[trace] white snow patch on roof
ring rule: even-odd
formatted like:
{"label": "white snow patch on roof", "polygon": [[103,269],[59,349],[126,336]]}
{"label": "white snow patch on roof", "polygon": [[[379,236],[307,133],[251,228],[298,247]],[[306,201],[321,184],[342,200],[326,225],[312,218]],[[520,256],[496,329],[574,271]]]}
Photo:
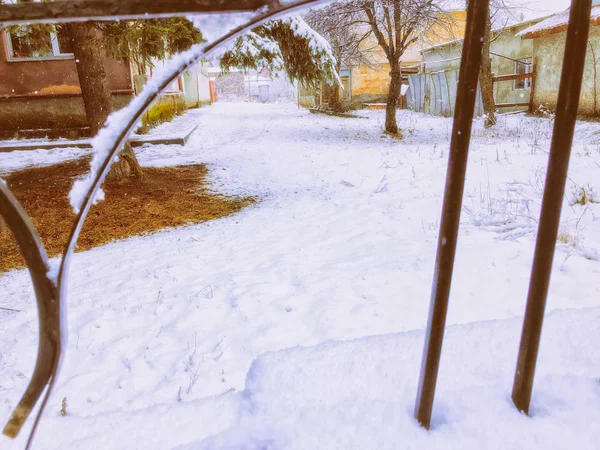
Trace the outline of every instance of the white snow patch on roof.
{"label": "white snow patch on roof", "polygon": [[[569,17],[569,10],[568,10],[550,17],[540,22],[517,33],[517,36],[523,36],[542,31],[546,31],[568,25]],[[592,20],[600,18],[600,0],[595,0],[593,7],[592,7],[590,19]]]}

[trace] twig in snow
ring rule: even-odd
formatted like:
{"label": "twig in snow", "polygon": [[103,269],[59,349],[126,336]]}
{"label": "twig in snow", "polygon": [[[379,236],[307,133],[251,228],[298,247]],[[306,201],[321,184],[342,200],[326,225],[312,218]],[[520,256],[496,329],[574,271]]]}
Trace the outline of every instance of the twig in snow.
{"label": "twig in snow", "polygon": [[233,388],[229,388],[229,389],[219,395],[219,397],[222,397],[232,392],[235,392],[235,389]]}
{"label": "twig in snow", "polygon": [[198,364],[195,371],[191,372],[190,376],[190,380],[188,388],[186,392],[188,394],[189,394],[192,388],[198,379],[199,375],[198,376],[199,369],[201,362],[198,362]]}
{"label": "twig in snow", "polygon": [[2,310],[14,312],[22,312],[21,310],[13,309],[12,308],[0,307],[0,310]]}
{"label": "twig in snow", "polygon": [[214,353],[224,340],[226,337],[226,335],[224,335],[222,339],[217,343],[213,349],[212,353]]}
{"label": "twig in snow", "polygon": [[565,257],[565,258],[561,265],[559,270],[564,271],[564,268],[566,263],[571,256],[571,255],[569,252]]}
{"label": "twig in snow", "polygon": [[386,175],[384,175],[380,181],[378,186],[377,188],[374,192],[375,194],[380,193],[387,191],[388,183]]}
{"label": "twig in snow", "polygon": [[207,285],[198,292],[201,293],[205,290],[208,289],[209,291],[205,298],[212,299],[213,297],[213,291],[211,285]]}
{"label": "twig in snow", "polygon": [[[187,365],[189,369],[193,365],[195,354],[196,356],[197,346],[197,333],[195,333],[194,338],[194,348],[192,352],[189,357]],[[189,347],[190,349],[189,342],[187,344],[189,350]]]}
{"label": "twig in snow", "polygon": [[155,301],[154,315],[158,314],[157,313],[157,309],[159,302],[160,301],[162,292],[160,288],[159,289],[156,302]]}

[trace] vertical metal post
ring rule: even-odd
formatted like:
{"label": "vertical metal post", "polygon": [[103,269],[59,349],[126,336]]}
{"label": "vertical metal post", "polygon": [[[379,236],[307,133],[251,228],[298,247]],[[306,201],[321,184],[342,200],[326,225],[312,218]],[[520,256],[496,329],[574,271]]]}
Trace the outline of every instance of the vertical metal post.
{"label": "vertical metal post", "polygon": [[574,131],[578,109],[588,38],[592,0],[573,0],[571,8],[553,133],[536,245],[521,339],[512,395],[513,402],[519,410],[528,413],[529,409],[539,345],[557,235]]}
{"label": "vertical metal post", "polygon": [[469,0],[467,10],[467,18],[465,36],[463,46],[456,103],[450,149],[442,214],[428,320],[415,411],[415,417],[423,427],[429,429],[441,352],[453,269],[460,218],[469,145],[477,91],[477,84],[480,70],[485,27],[489,8],[489,0]]}
{"label": "vertical metal post", "polygon": [[537,73],[538,68],[537,61],[537,57],[533,57],[532,67],[532,71],[533,75],[530,82],[531,83],[530,94],[529,106],[528,109],[529,113],[533,113],[534,111],[534,105],[535,89]]}

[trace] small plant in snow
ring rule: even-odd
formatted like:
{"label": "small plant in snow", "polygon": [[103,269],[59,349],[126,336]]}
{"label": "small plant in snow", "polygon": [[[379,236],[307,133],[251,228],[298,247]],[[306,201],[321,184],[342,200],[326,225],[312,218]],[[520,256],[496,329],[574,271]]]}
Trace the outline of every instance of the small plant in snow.
{"label": "small plant in snow", "polygon": [[571,233],[565,226],[561,226],[557,238],[557,242],[558,242],[567,246],[575,248],[579,247],[581,243],[580,237],[575,233]]}
{"label": "small plant in snow", "polygon": [[62,416],[66,416],[67,414],[67,399],[65,396],[62,400],[61,407],[61,411],[60,409],[61,415]]}
{"label": "small plant in snow", "polygon": [[415,130],[417,121],[414,114],[410,114],[407,121],[407,125],[405,128],[411,136],[413,134]]}
{"label": "small plant in snow", "polygon": [[554,119],[556,114],[542,104],[540,104],[535,112],[535,114],[550,119]]}
{"label": "small plant in snow", "polygon": [[569,201],[570,207],[578,204],[583,206],[589,203],[598,203],[600,198],[593,188],[588,184],[585,186],[581,186],[574,184],[572,188],[571,195]]}

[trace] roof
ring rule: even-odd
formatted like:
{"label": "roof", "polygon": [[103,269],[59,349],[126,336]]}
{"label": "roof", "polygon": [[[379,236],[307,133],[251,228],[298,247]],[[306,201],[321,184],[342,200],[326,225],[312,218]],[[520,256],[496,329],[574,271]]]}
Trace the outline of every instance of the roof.
{"label": "roof", "polygon": [[[532,24],[536,24],[547,19],[552,18],[552,16],[542,16],[542,17],[531,19],[524,21],[505,26],[505,27],[496,28],[491,31],[499,31],[507,29],[516,28]],[[430,46],[425,48],[421,50],[421,54],[432,50],[441,48],[452,45],[455,45],[462,42],[464,38],[455,39]],[[522,31],[516,34],[519,36],[522,32]],[[594,0],[599,2],[600,0]]]}
{"label": "roof", "polygon": [[[566,31],[568,27],[569,15],[570,8],[561,13],[551,16],[540,22],[516,34],[524,39],[532,39],[560,32]],[[595,0],[592,7],[590,19],[592,25],[600,25],[600,0]]]}

